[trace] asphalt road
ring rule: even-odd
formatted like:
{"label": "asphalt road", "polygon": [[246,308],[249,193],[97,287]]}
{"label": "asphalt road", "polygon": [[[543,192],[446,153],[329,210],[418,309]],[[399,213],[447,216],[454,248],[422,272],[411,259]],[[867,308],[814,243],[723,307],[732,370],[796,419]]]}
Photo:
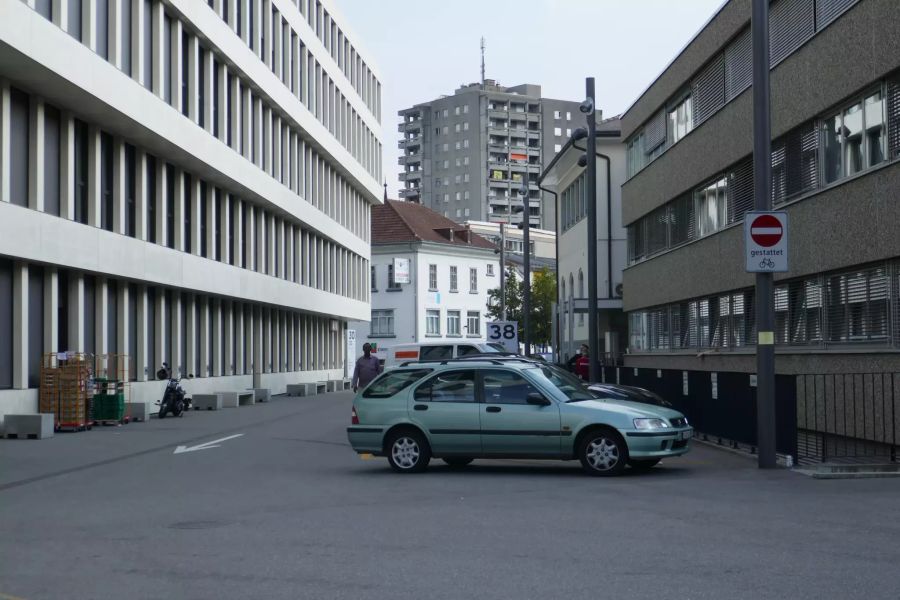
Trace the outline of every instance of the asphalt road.
{"label": "asphalt road", "polygon": [[[583,477],[576,462],[478,461],[463,471],[451,471],[438,462],[424,475],[393,475],[384,459],[360,460],[345,443],[351,397],[345,393],[308,398],[275,398],[272,403],[75,434],[60,434],[47,441],[0,441],[0,599],[204,599],[408,599],[711,598],[835,598],[900,599],[900,479],[820,481],[785,471],[759,472],[749,460],[702,446],[643,475],[606,479]],[[236,435],[216,448],[174,454],[175,449]]]}

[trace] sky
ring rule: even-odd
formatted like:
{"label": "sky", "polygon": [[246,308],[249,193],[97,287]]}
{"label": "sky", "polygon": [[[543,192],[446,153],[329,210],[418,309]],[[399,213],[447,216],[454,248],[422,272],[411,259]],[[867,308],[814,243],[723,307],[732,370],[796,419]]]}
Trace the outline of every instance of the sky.
{"label": "sky", "polygon": [[398,111],[455,91],[462,84],[480,81],[480,37],[486,40],[486,77],[507,86],[529,83],[541,85],[545,97],[582,101],[585,77],[596,77],[597,105],[605,118],[623,113],[653,81],[722,4],[724,0],[334,0],[364,51],[374,58],[383,84],[384,173],[390,197],[396,198],[399,187]]}

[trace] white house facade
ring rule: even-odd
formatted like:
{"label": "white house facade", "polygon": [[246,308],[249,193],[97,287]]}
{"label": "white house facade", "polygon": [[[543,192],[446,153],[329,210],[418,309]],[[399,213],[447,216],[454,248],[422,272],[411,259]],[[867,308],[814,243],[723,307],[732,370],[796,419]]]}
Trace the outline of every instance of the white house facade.
{"label": "white house facade", "polygon": [[[370,322],[350,324],[357,330],[357,347],[366,342],[377,344],[379,349],[407,343],[459,340],[485,340],[488,291],[499,286],[499,259],[494,246],[479,236],[420,205],[391,201],[384,207],[378,207],[375,213],[390,212],[386,218],[398,218],[393,208],[400,209],[400,218],[412,210],[419,218],[424,211],[429,212],[427,224],[420,218],[409,219],[413,228],[401,232],[392,227],[385,227],[384,218],[377,214],[373,216],[374,226],[381,225],[381,232],[373,228],[372,264],[370,275],[372,312]],[[394,266],[397,259],[409,261],[409,283],[396,283]]]}
{"label": "white house facade", "polygon": [[[588,312],[587,249],[589,244],[587,225],[587,195],[585,169],[577,164],[584,151],[586,140],[568,141],[542,175],[542,186],[556,193],[558,255],[557,259],[558,295],[556,321],[558,355],[563,361],[574,355],[581,345],[588,342]],[[622,311],[622,275],[627,259],[626,231],[621,220],[621,186],[625,179],[625,147],[621,140],[618,117],[598,124],[596,169],[597,227],[596,239],[597,255],[598,326],[603,354],[614,360],[625,350],[627,324]]]}
{"label": "white house facade", "polygon": [[244,388],[254,383],[282,392],[288,382],[338,377],[342,374],[346,322],[368,318],[370,208],[381,201],[381,86],[377,72],[329,0],[79,0],[4,1],[0,21],[0,414],[35,412],[42,355],[63,351],[128,355],[132,401],[158,400],[163,382],[153,381],[157,366],[168,361],[177,375],[197,374],[189,392]]}

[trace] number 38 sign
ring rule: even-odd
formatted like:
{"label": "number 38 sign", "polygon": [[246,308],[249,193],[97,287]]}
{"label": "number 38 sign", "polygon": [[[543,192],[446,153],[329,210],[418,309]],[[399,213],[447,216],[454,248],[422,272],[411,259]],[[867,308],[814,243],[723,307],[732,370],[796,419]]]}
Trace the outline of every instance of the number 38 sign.
{"label": "number 38 sign", "polygon": [[486,340],[490,343],[496,343],[503,344],[508,352],[519,353],[518,334],[518,326],[517,322],[505,321],[494,321],[487,324],[488,331]]}

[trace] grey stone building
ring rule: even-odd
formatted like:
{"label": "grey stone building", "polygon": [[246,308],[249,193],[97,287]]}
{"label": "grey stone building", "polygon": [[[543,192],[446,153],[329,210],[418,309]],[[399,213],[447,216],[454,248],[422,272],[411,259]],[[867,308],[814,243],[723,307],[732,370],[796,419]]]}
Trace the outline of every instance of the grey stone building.
{"label": "grey stone building", "polygon": [[523,177],[529,182],[528,213],[531,226],[553,229],[553,210],[542,210],[543,206],[552,207],[552,196],[544,198],[537,184],[538,176],[570,136],[578,111],[578,102],[541,98],[541,86],[528,84],[505,88],[491,79],[483,82],[462,86],[452,94],[400,111],[399,131],[404,135],[399,143],[402,153],[399,160],[405,171],[400,175],[402,186],[399,197],[419,202],[456,221],[477,220],[520,224],[524,219],[526,204],[520,194]]}
{"label": "grey stone building", "polygon": [[[900,219],[900,8],[896,0],[775,0],[770,7],[773,199],[776,209],[788,211],[790,222],[790,272],[776,275],[776,367],[779,373],[873,372],[900,370],[900,237],[895,228]],[[755,372],[754,276],[743,272],[743,216],[753,207],[750,0],[729,0],[622,117],[622,133],[626,143],[628,179],[622,187],[623,223],[628,227],[628,265],[624,272],[624,307],[629,319],[629,352],[625,364],[637,367]]]}

